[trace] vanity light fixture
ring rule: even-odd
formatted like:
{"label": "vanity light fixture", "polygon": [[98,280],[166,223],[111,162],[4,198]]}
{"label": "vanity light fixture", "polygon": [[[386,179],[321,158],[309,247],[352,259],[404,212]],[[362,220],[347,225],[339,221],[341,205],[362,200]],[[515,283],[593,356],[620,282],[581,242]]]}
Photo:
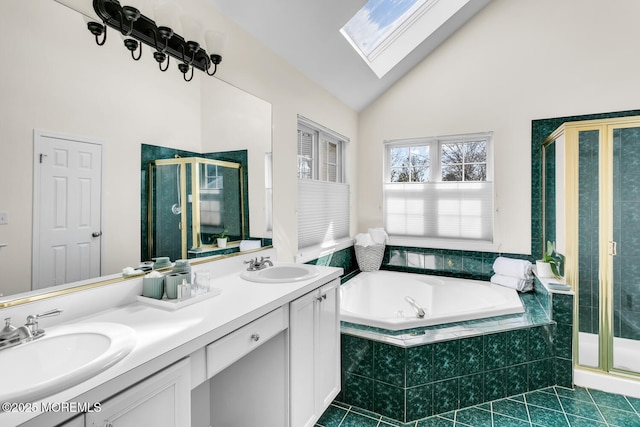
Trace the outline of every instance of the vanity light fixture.
{"label": "vanity light fixture", "polygon": [[[89,19],[86,26],[96,39],[96,43],[101,47],[106,41],[107,26],[116,30],[122,34],[125,46],[131,53],[132,58],[137,61],[142,57],[142,44],[146,44],[154,50],[153,54],[154,58],[159,65],[159,69],[164,72],[168,69],[170,56],[178,60],[178,67],[185,81],[191,81],[195,68],[205,72],[210,76],[215,75],[218,65],[222,62],[222,57],[219,53],[209,54],[197,40],[187,40],[177,33],[175,28],[164,25],[158,25],[151,19],[143,14],[135,7],[127,5],[122,6],[118,0],[92,0],[95,14],[102,23]],[[205,36],[209,50],[218,49],[222,46],[219,33],[209,31]],[[190,70],[190,76],[186,77]]]}

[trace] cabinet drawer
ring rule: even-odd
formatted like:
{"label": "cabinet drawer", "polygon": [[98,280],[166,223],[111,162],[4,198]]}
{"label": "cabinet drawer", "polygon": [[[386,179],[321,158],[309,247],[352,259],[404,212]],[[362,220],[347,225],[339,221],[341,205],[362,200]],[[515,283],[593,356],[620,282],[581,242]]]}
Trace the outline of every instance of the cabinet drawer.
{"label": "cabinet drawer", "polygon": [[287,319],[288,313],[283,306],[212,343],[206,347],[207,371],[207,378],[211,378],[221,371],[258,347],[268,340],[287,328],[288,323]]}

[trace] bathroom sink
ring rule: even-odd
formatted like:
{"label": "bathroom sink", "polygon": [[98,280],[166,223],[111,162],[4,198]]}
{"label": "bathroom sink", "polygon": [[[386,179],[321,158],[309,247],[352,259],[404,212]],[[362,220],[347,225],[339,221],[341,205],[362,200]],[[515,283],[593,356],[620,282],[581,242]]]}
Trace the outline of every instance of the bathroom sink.
{"label": "bathroom sink", "polygon": [[307,280],[317,276],[319,272],[315,266],[306,264],[277,264],[275,266],[256,271],[244,271],[241,275],[242,278],[249,281],[264,283],[283,283],[301,281]]}
{"label": "bathroom sink", "polygon": [[9,348],[0,350],[0,364],[3,368],[0,383],[0,402],[32,402],[56,393],[80,383],[107,369],[129,354],[136,344],[136,335],[134,330],[127,326],[108,322],[95,322],[55,326],[47,329],[44,337]]}

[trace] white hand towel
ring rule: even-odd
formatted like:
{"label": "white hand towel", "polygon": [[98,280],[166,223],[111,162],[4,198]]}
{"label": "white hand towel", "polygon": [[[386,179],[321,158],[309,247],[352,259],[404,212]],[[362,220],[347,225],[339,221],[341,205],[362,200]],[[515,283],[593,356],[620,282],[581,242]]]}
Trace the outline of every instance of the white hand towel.
{"label": "white hand towel", "polygon": [[386,244],[387,238],[388,240],[388,235],[384,229],[382,228],[372,228],[368,229],[368,231],[369,235],[370,233],[372,239],[375,244]]}
{"label": "white hand towel", "polygon": [[368,233],[361,233],[355,236],[355,243],[356,245],[366,247],[374,244],[373,240],[370,234]]}
{"label": "white hand towel", "polygon": [[500,275],[496,274],[490,278],[491,283],[492,283],[518,290],[518,291],[522,292],[526,292],[533,289],[533,279],[520,279],[515,277],[509,276]]}
{"label": "white hand towel", "polygon": [[503,257],[498,257],[493,264],[493,271],[498,275],[516,277],[514,278],[529,280],[533,278],[532,271],[532,265],[530,261]]}
{"label": "white hand towel", "polygon": [[261,241],[259,240],[241,240],[241,242],[239,246],[239,249],[241,252],[254,249],[257,249],[261,247]]}

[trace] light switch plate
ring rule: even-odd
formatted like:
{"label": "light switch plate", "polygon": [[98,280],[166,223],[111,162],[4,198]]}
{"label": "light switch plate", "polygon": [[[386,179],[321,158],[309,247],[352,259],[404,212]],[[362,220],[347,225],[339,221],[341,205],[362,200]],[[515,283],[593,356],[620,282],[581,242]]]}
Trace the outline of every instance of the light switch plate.
{"label": "light switch plate", "polygon": [[0,212],[0,225],[4,225],[8,224],[9,219],[9,215],[8,212]]}

